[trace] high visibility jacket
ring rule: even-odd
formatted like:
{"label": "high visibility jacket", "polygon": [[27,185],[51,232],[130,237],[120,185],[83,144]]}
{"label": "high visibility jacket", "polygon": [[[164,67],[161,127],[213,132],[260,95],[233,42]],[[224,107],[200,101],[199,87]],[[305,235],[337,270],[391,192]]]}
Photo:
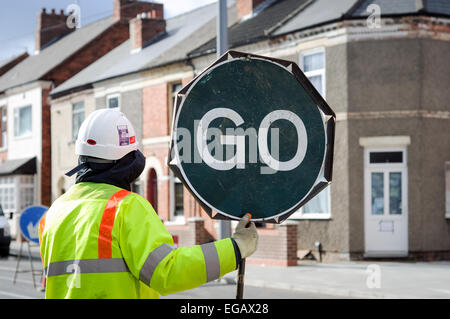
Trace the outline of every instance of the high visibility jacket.
{"label": "high visibility jacket", "polygon": [[65,194],[55,201],[41,221],[40,228],[40,248],[46,279],[46,298],[159,298],[159,294],[164,295],[196,287],[236,269],[236,259],[234,247],[230,238],[184,248],[174,248],[172,238],[148,201],[136,194],[108,184],[83,182],[75,185]]}

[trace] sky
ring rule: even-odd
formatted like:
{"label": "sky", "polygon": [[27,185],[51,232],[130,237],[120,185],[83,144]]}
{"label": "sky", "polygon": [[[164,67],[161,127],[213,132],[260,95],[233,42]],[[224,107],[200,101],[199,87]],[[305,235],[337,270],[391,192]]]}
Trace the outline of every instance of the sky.
{"label": "sky", "polygon": [[[0,60],[6,59],[12,56],[20,54],[26,51],[31,55],[34,51],[34,40],[37,21],[37,14],[45,7],[48,13],[53,7],[58,13],[62,8],[65,11],[70,4],[79,4],[81,11],[81,24],[82,26],[107,16],[112,15],[113,7],[113,0],[15,0],[11,1],[7,1],[6,9],[0,10]],[[158,0],[153,2],[164,3],[165,18],[171,17],[210,3],[216,2],[216,0]]]}

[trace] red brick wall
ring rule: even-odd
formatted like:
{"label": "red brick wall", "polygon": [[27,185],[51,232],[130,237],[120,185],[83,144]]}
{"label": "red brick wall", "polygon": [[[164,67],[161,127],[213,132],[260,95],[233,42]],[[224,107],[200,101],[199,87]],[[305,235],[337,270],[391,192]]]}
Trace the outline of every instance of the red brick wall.
{"label": "red brick wall", "polygon": [[147,87],[143,89],[143,108],[142,112],[143,120],[143,128],[142,132],[143,138],[166,136],[168,135],[169,126],[168,115],[168,86],[166,83]]}
{"label": "red brick wall", "polygon": [[168,231],[173,235],[178,236],[178,247],[189,247],[195,245],[206,243],[214,240],[210,233],[205,229],[204,225],[205,219],[198,217],[187,219],[187,225],[181,226],[167,226]]}
{"label": "red brick wall", "polygon": [[130,35],[131,49],[139,49],[143,47],[148,43],[154,38],[165,31],[166,24],[165,20],[161,19],[146,19],[136,18],[131,20],[130,21]]}
{"label": "red brick wall", "polygon": [[129,24],[117,22],[85,46],[73,54],[56,67],[54,68],[41,79],[53,81],[55,86],[57,86],[65,81],[116,47],[125,41],[129,38]]}
{"label": "red brick wall", "polygon": [[41,204],[46,206],[50,206],[51,202],[51,127],[50,104],[50,99],[48,95],[51,90],[51,88],[47,89],[43,89],[42,92],[42,148],[41,171]]}
{"label": "red brick wall", "polygon": [[246,260],[250,263],[262,264],[280,266],[292,266],[297,265],[297,223],[286,222],[280,225],[276,225],[274,229],[258,229],[259,239],[257,251],[250,257]]}

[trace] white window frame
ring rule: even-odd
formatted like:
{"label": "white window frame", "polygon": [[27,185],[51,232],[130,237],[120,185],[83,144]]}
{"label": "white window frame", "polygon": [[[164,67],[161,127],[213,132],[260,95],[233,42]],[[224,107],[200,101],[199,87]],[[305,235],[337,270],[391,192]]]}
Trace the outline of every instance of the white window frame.
{"label": "white window frame", "polygon": [[[307,78],[314,76],[321,75],[322,77],[322,91],[324,91],[320,94],[322,95],[323,99],[326,99],[326,59],[325,48],[323,47],[318,47],[320,48],[316,48],[309,50],[304,51],[300,53],[299,58],[300,69],[301,68]],[[304,69],[304,58],[307,56],[316,54],[318,53],[323,53],[323,68],[321,69],[305,72],[303,71]]]}
{"label": "white window frame", "polygon": [[176,81],[169,83],[169,88],[168,93],[169,97],[168,101],[169,105],[168,104],[168,109],[169,115],[168,113],[168,118],[169,134],[172,130],[172,119],[175,107],[176,97],[178,91],[173,92],[173,88],[177,85],[180,85],[180,91],[183,86],[181,80],[177,81]]}
{"label": "white window frame", "polygon": [[[28,104],[23,106],[17,107],[15,107],[13,111],[13,125],[14,123],[13,132],[14,139],[21,139],[30,137],[33,133],[33,108],[32,104]],[[21,122],[19,121],[16,123],[16,117],[20,117],[20,109],[26,108],[29,107],[30,107],[31,111],[31,128],[30,133],[22,135],[16,135],[16,124],[17,124]]]}
{"label": "white window frame", "polygon": [[181,183],[181,182],[171,171],[170,173],[170,192],[169,196],[170,204],[170,209],[169,220],[164,223],[167,225],[185,225],[186,221],[184,213],[182,216],[175,216],[176,203],[175,192],[175,183]]}
{"label": "white window frame", "polygon": [[[8,143],[8,139],[7,130],[3,131],[5,124],[7,127],[7,105],[3,105],[1,106],[0,107],[0,115],[2,123],[1,128],[0,137],[3,141],[3,133],[5,133],[5,143],[2,143],[1,148],[0,146],[0,151],[3,151],[7,149]],[[4,113],[6,113],[6,116],[4,116]]]}
{"label": "white window frame", "polygon": [[331,185],[328,185],[326,188],[321,191],[321,193],[326,191],[327,188],[328,190],[328,212],[326,213],[304,213],[304,207],[302,207],[294,213],[288,218],[292,219],[313,220],[327,220],[331,219]]}
{"label": "white window frame", "polygon": [[118,98],[118,107],[115,109],[121,110],[121,94],[119,93],[114,93],[112,94],[108,94],[106,97],[106,108],[110,108],[109,105],[109,100],[113,99],[114,98]]}
{"label": "white window frame", "polygon": [[[305,72],[304,73],[306,77],[310,77],[320,75],[322,83],[322,90],[321,94],[324,99],[326,98],[326,62],[325,47],[320,47],[309,50],[304,51],[299,54],[299,65],[303,72],[304,68],[304,59],[306,56],[313,55],[319,53],[323,53],[323,68],[321,69]],[[321,193],[327,191],[328,193],[328,213],[304,213],[304,208],[302,207],[288,218],[292,219],[315,220],[331,220],[331,185],[329,185],[321,191]]]}
{"label": "white window frame", "polygon": [[[79,102],[72,103],[72,114],[71,112],[72,118],[72,135],[71,137],[72,141],[75,141],[77,137],[75,136],[74,138],[73,134],[73,132],[74,126],[73,128],[74,122],[74,114],[83,113],[86,115],[85,109],[86,109],[84,101],[77,101]],[[83,104],[83,109],[81,110],[74,111],[74,105],[81,103]],[[81,123],[80,126],[78,129],[78,131],[81,126]],[[84,117],[85,119],[85,116]]]}

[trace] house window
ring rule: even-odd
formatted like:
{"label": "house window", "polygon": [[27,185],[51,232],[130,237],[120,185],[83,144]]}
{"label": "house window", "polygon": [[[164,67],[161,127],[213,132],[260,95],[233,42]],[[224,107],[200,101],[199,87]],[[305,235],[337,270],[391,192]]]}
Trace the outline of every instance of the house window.
{"label": "house window", "polygon": [[4,212],[7,213],[16,211],[16,187],[15,180],[13,176],[6,176],[4,177],[0,177],[0,203]]}
{"label": "house window", "polygon": [[107,96],[107,107],[110,108],[119,108],[120,110],[120,94],[112,94]]}
{"label": "house window", "polygon": [[167,223],[180,224],[185,224],[184,209],[184,192],[183,185],[180,180],[171,173],[170,182],[170,219]]}
{"label": "house window", "polygon": [[175,105],[176,97],[176,96],[178,92],[182,88],[182,84],[181,82],[178,82],[170,84],[169,91],[169,105],[168,109],[169,115],[168,113],[169,127],[169,134],[170,134],[172,127],[172,119]]}
{"label": "house window", "polygon": [[174,215],[175,219],[179,218],[180,217],[184,217],[184,203],[183,205],[184,198],[183,189],[183,185],[179,179],[177,178],[175,181],[174,190],[175,188],[175,204]]}
{"label": "house window", "polygon": [[19,200],[20,211],[21,211],[27,207],[33,205],[34,203],[34,176],[32,175],[23,175],[21,176],[20,177],[20,202]]}
{"label": "house window", "polygon": [[[325,52],[323,48],[305,52],[300,54],[300,64],[305,75],[320,94],[325,98]],[[290,217],[292,218],[311,219],[329,219],[331,215],[330,204],[330,187],[328,186]]]}
{"label": "house window", "polygon": [[317,49],[313,51],[302,53],[300,59],[302,68],[305,75],[320,94],[325,98],[326,93],[325,88],[325,52],[323,48],[321,49]]}
{"label": "house window", "polygon": [[14,110],[14,135],[15,137],[19,137],[29,135],[32,133],[32,107],[33,106],[29,105],[27,106],[16,108]]}
{"label": "house window", "polygon": [[85,115],[85,111],[84,102],[82,101],[72,105],[72,140],[76,140],[77,138],[78,132],[82,123],[84,120]]}
{"label": "house window", "polygon": [[1,148],[6,148],[7,146],[7,108],[6,106],[2,106],[1,109]]}

